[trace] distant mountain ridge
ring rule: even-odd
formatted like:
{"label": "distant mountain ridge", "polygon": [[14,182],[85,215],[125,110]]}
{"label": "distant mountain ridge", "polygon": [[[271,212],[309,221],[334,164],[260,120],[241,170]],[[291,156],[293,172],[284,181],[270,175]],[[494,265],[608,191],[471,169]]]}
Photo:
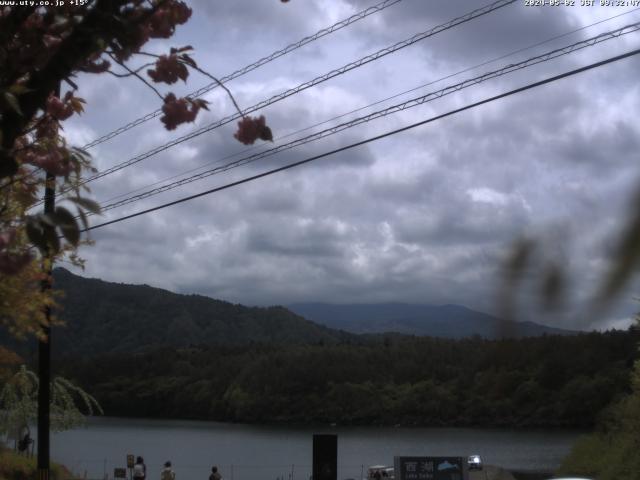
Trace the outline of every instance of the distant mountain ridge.
{"label": "distant mountain ridge", "polygon": [[[183,295],[145,285],[129,285],[78,276],[63,268],[56,268],[53,273],[55,287],[65,293],[60,302],[62,309],[55,314],[67,325],[53,329],[53,351],[73,355],[93,355],[107,353],[137,353],[161,347],[179,348],[194,345],[214,346],[218,345],[233,346],[253,343],[270,344],[336,344],[346,342],[353,344],[379,340],[369,336],[389,333],[457,339],[478,335],[485,338],[539,336],[545,334],[562,335],[578,333],[530,323],[505,322],[493,316],[456,305],[432,306],[395,303],[352,305],[337,305],[322,303],[302,303],[284,307],[249,307],[197,295]],[[26,345],[21,346],[5,332],[0,330],[0,341],[21,351],[30,347]]]}
{"label": "distant mountain ridge", "polygon": [[545,326],[532,322],[507,322],[491,315],[470,309],[463,306],[450,304],[441,306],[397,303],[361,304],[298,303],[286,306],[290,310],[307,319],[334,329],[338,329],[357,334],[370,334],[392,332],[422,336],[430,336],[457,339],[478,335],[485,338],[492,339],[504,336],[513,337],[529,337],[545,335],[571,335],[579,332]]}
{"label": "distant mountain ridge", "polygon": [[113,352],[137,352],[162,346],[181,347],[192,345],[238,345],[252,343],[339,343],[355,336],[313,323],[295,314],[283,307],[248,307],[197,295],[183,295],[145,285],[132,285],[115,283],[78,276],[63,268],[56,268],[53,273],[55,288],[64,291],[65,295],[60,301],[62,308],[57,314],[67,325],[54,330],[54,349],[71,354],[93,354]]}

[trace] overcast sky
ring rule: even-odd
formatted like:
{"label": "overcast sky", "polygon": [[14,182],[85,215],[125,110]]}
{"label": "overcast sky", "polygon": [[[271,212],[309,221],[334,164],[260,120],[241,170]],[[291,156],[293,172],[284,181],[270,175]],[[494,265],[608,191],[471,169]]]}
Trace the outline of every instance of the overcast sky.
{"label": "overcast sky", "polygon": [[[630,197],[640,178],[637,155],[640,139],[640,58],[634,57],[474,109],[275,175],[92,232],[97,245],[81,250],[88,263],[84,275],[123,283],[144,283],[183,293],[198,293],[242,304],[265,305],[312,301],[340,303],[401,302],[436,304],[454,303],[496,314],[501,261],[517,239],[527,235],[541,240],[543,256],[535,262],[561,261],[571,278],[564,310],[547,316],[539,308],[536,282],[539,270],[532,267],[518,297],[519,318],[570,328],[625,327],[638,307],[633,299],[638,285],[632,285],[608,312],[596,319],[584,313],[586,301],[596,288],[621,228]],[[640,14],[621,7],[527,7],[522,0],[356,69],[261,110],[279,144],[530,57],[640,20]],[[378,2],[374,0],[232,0],[225,1],[193,0],[193,17],[170,41],[151,44],[149,50],[160,53],[172,46],[193,45],[198,64],[219,78]],[[475,0],[405,0],[227,83],[242,109],[489,3]],[[640,34],[632,34],[478,85],[421,106],[362,125],[321,140],[109,212],[93,223],[138,211],[407,125],[516,87],[636,48]],[[221,164],[231,154],[247,155],[247,147],[234,140],[235,121],[89,185],[100,203],[204,165]],[[80,94],[88,103],[86,115],[65,122],[65,131],[73,144],[81,145],[161,106],[159,98],[139,81],[102,75],[79,78]],[[221,88],[204,95],[212,104],[195,122],[168,133],[157,118],[90,150],[100,171],[235,112]],[[617,15],[612,19],[444,80],[455,73]],[[209,83],[195,71],[186,85],[172,89],[184,94]],[[361,111],[283,139],[278,138],[357,109]],[[419,87],[414,91],[368,108],[371,104]],[[273,146],[263,143],[249,153]]]}

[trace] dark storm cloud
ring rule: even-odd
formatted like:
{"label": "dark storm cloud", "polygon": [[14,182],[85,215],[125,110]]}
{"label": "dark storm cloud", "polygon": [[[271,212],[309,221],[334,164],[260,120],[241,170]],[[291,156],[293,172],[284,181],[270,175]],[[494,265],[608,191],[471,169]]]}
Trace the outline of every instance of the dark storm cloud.
{"label": "dark storm cloud", "polygon": [[[98,245],[81,250],[88,260],[86,275],[122,282],[145,283],[187,293],[195,292],[246,304],[287,304],[296,301],[458,303],[497,314],[496,295],[503,261],[515,239],[528,235],[540,240],[542,253],[562,260],[572,278],[568,310],[554,317],[539,317],[535,270],[517,300],[523,318],[556,321],[559,325],[576,328],[623,324],[636,307],[625,300],[602,320],[576,314],[601,277],[623,223],[628,193],[636,186],[640,93],[635,85],[638,61],[631,61],[505,99],[342,154],[92,232]],[[276,138],[397,93],[453,71],[575,28],[577,16],[564,9],[528,9],[517,3],[262,110]],[[180,30],[175,44],[194,44],[200,66],[222,75],[376,2],[288,2],[249,0],[221,2],[192,1],[194,20]],[[228,84],[241,106],[246,107],[386,45],[481,6],[484,2],[406,0],[368,19]],[[376,135],[628,48],[627,40],[536,67],[314,143],[110,212],[93,222],[108,220]],[[273,146],[267,142],[249,150],[233,139],[234,122],[92,184],[96,197],[103,200],[212,162],[209,167]],[[86,79],[80,92],[89,102],[86,116],[65,128],[71,136],[84,141],[159,107],[159,99],[139,82]],[[192,124],[168,133],[154,120],[92,150],[99,168],[106,168],[232,113],[233,108],[222,91],[208,93],[212,109]],[[200,87],[205,80],[194,77],[185,92]]]}
{"label": "dark storm cloud", "polygon": [[[562,34],[577,27],[575,20],[560,9],[553,12],[549,9],[525,7],[523,1],[518,1],[491,14],[484,15],[473,21],[459,25],[444,33],[423,42],[416,48],[423,49],[429,57],[439,62],[449,62],[462,64],[476,61],[516,47],[522,47]],[[402,4],[387,10],[382,16],[388,37],[398,40],[412,33],[422,32],[488,5],[493,2],[478,0],[426,1],[420,0],[404,0]],[[358,8],[362,8],[370,2],[362,0],[349,0]]]}
{"label": "dark storm cloud", "polygon": [[237,0],[230,2],[213,2],[206,0],[191,0],[191,5],[196,15],[206,17],[205,21],[224,28],[224,34],[247,40],[267,34],[276,37],[279,42],[285,41],[289,43],[308,33],[308,28],[314,24],[314,17],[324,17],[320,4],[313,2],[293,2],[289,5],[283,5],[275,1],[267,1],[259,2],[243,0]]}
{"label": "dark storm cloud", "polygon": [[291,218],[287,219],[272,219],[271,223],[249,228],[247,247],[253,251],[259,253],[263,252],[286,256],[293,255],[301,255],[311,257],[341,257],[345,255],[344,245],[346,238],[346,226],[342,226],[337,222],[329,220],[298,221],[298,225],[292,225]]}
{"label": "dark storm cloud", "polygon": [[467,199],[449,197],[440,198],[438,211],[434,212],[427,211],[408,218],[403,218],[394,224],[394,230],[397,234],[397,239],[402,242],[431,246],[440,245],[452,245],[469,244],[478,245],[500,241],[521,230],[529,223],[526,212],[522,207],[518,209],[508,205],[498,206],[482,202],[475,204],[469,205]]}

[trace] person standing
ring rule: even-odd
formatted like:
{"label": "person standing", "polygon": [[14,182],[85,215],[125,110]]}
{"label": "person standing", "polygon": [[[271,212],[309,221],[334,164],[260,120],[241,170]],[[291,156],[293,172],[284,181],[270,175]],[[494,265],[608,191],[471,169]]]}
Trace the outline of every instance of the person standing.
{"label": "person standing", "polygon": [[213,466],[211,470],[212,472],[210,476],[209,475],[209,480],[222,480],[222,477],[218,470],[217,466]]}
{"label": "person standing", "polygon": [[164,465],[164,468],[161,473],[161,480],[175,480],[175,473],[172,469],[172,465],[170,461],[166,461]]}
{"label": "person standing", "polygon": [[134,465],[133,470],[133,479],[136,480],[145,480],[146,478],[146,466],[142,457],[138,456]]}

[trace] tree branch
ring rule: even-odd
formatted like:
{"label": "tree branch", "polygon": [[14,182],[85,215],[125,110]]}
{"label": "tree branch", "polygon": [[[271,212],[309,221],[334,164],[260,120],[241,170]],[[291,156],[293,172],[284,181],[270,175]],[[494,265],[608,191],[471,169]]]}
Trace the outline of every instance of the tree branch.
{"label": "tree branch", "polygon": [[130,73],[125,74],[121,74],[114,72],[110,70],[107,70],[107,73],[119,78],[126,78],[134,75],[138,73],[143,69],[153,65],[156,63],[154,62],[149,62],[136,69],[137,70],[130,71]]}
{"label": "tree branch", "polygon": [[[5,110],[0,121],[0,129],[3,133],[2,146],[7,150],[11,149],[15,140],[45,102],[49,94],[54,91],[60,80],[67,78],[76,70],[82,62],[96,53],[96,38],[113,39],[122,33],[122,25],[113,20],[119,12],[121,7],[126,4],[127,0],[96,0],[88,11],[80,23],[74,27],[69,36],[63,39],[58,49],[51,57],[45,66],[39,70],[32,72],[26,86],[30,90],[19,97],[22,116],[12,110]],[[135,21],[141,24],[168,0],[161,0]]]}
{"label": "tree branch", "polygon": [[[125,63],[118,60],[112,54],[108,54],[111,59],[122,67],[129,72],[129,75],[133,75],[145,84],[156,93],[161,100],[164,100],[164,98],[156,88],[154,87],[136,71],[131,70]],[[119,76],[113,72],[109,71],[109,73]]]}
{"label": "tree branch", "polygon": [[244,117],[243,113],[230,90],[218,79],[207,72],[196,66],[187,62],[180,61],[185,65],[194,69],[216,82],[220,87],[224,89],[233,103],[239,114]]}
{"label": "tree branch", "polygon": [[149,53],[150,52],[137,52],[134,54],[140,55],[147,56],[155,58],[160,58],[161,56],[161,55]]}

